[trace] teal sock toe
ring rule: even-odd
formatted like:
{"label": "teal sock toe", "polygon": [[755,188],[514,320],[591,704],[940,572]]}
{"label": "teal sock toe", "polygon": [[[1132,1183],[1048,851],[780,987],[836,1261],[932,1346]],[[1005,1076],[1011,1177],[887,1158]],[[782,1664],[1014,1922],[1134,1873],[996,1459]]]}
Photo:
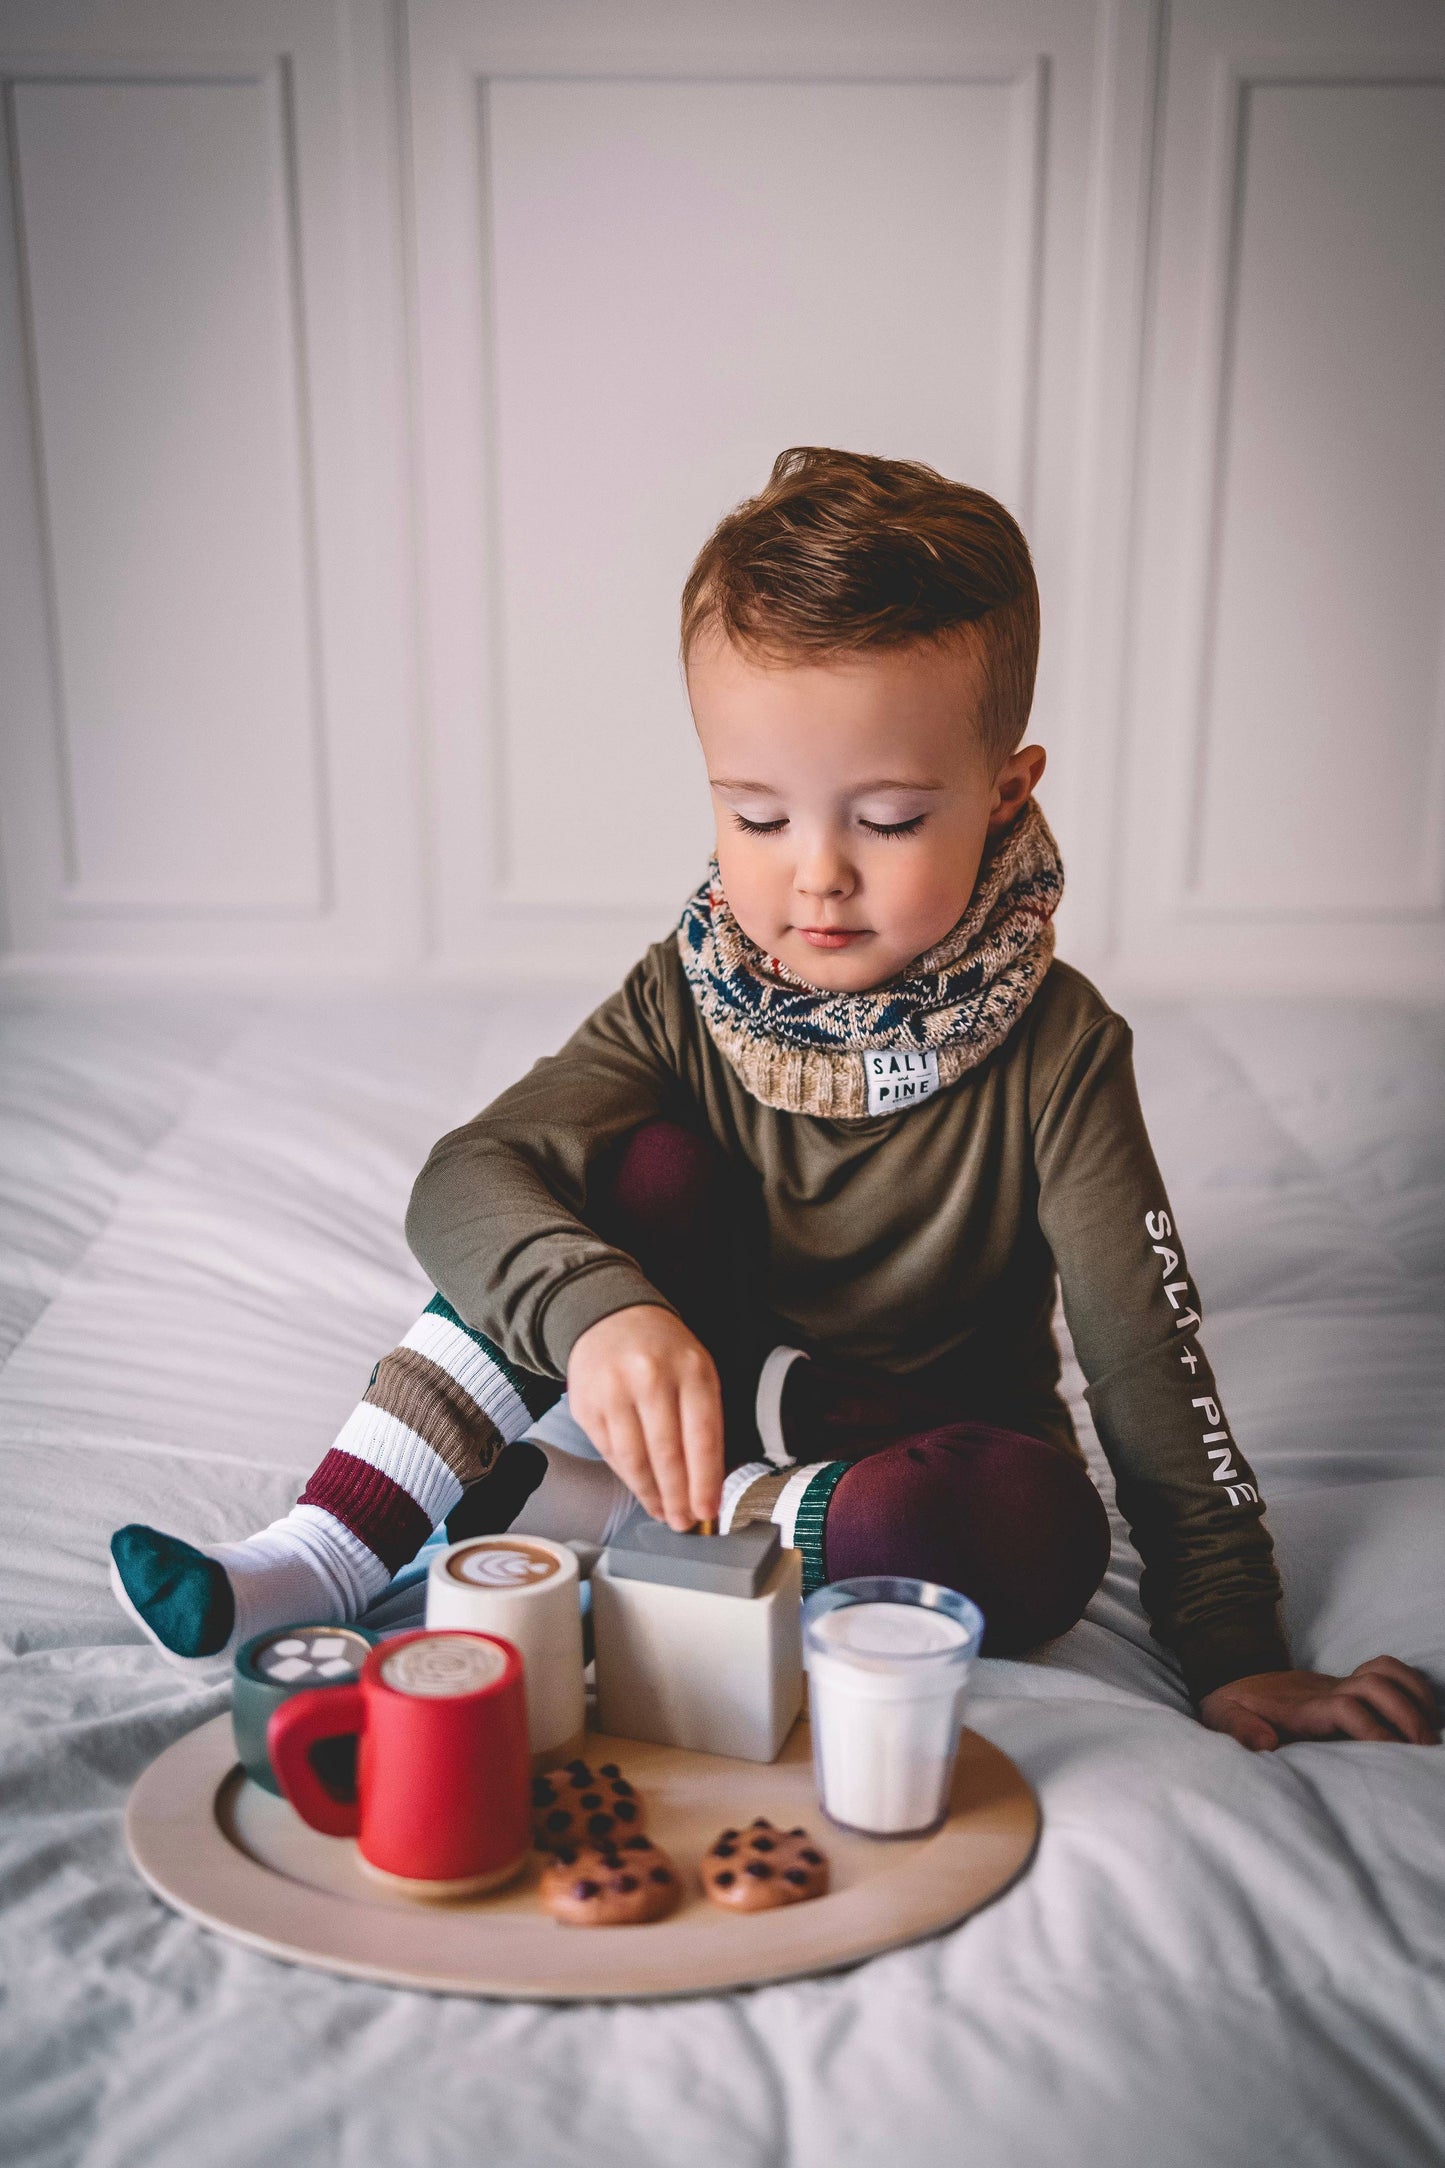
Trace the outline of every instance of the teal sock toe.
{"label": "teal sock toe", "polygon": [[125,1591],[151,1632],[171,1653],[189,1658],[214,1655],[224,1647],[235,1621],[235,1599],[223,1566],[188,1543],[141,1524],[129,1524],[111,1538],[111,1554]]}

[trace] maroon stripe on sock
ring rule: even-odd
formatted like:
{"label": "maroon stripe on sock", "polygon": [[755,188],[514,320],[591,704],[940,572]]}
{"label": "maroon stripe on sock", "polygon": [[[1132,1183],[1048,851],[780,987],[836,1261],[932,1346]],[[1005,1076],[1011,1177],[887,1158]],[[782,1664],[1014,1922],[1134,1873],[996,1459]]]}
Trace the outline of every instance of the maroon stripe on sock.
{"label": "maroon stripe on sock", "polygon": [[341,1522],[371,1550],[391,1575],[412,1560],[432,1532],[432,1523],[412,1495],[376,1467],[335,1446],[328,1451],[312,1475],[298,1503],[319,1507]]}

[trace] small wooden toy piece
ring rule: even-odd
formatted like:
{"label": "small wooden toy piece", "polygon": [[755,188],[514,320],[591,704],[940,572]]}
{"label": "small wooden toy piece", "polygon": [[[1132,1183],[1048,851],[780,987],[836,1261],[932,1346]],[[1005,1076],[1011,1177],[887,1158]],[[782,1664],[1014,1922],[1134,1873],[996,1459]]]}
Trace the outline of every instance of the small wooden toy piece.
{"label": "small wooden toy piece", "polygon": [[621,1840],[645,1828],[644,1803],[615,1762],[604,1763],[594,1771],[584,1760],[575,1759],[563,1768],[534,1778],[532,1786],[533,1838],[538,1850],[554,1852],[584,1844],[605,1844]]}
{"label": "small wooden toy piece", "polygon": [[829,1862],[802,1826],[781,1832],[766,1817],[757,1817],[745,1830],[725,1829],[706,1855],[699,1870],[704,1893],[714,1903],[726,1909],[749,1912],[772,1909],[825,1894],[829,1884]]}
{"label": "small wooden toy piece", "polygon": [[593,1573],[592,1592],[599,1727],[608,1734],[767,1763],[779,1754],[802,1704],[801,1554],[782,1548],[776,1526],[758,1522],[726,1535],[681,1534],[645,1519],[634,1523],[604,1554]]}
{"label": "small wooden toy piece", "polygon": [[539,1893],[543,1908],[563,1924],[583,1926],[641,1924],[664,1918],[676,1908],[681,1892],[679,1879],[670,1857],[643,1833],[612,1842],[565,1849],[555,1853],[540,1878]]}

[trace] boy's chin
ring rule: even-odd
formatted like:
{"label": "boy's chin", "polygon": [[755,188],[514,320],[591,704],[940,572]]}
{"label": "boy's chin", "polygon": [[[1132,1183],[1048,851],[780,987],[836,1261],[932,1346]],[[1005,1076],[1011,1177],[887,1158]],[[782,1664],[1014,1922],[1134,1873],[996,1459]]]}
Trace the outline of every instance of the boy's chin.
{"label": "boy's chin", "polygon": [[850,951],[815,951],[807,943],[789,942],[782,952],[782,959],[794,975],[821,992],[847,994],[866,992],[885,983],[897,974],[900,964],[879,956],[872,942]]}

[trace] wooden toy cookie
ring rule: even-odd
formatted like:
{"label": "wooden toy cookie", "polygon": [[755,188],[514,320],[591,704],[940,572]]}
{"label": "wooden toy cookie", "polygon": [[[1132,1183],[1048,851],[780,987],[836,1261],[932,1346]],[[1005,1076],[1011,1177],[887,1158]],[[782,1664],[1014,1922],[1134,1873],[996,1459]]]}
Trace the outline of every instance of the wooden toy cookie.
{"label": "wooden toy cookie", "polygon": [[700,1875],[705,1894],[713,1903],[736,1911],[753,1912],[798,1902],[824,1894],[829,1887],[829,1862],[802,1826],[781,1832],[766,1817],[757,1817],[745,1830],[725,1829],[702,1861]]}
{"label": "wooden toy cookie", "polygon": [[566,1847],[556,1852],[540,1877],[539,1892],[543,1908],[561,1923],[581,1926],[642,1924],[663,1918],[675,1908],[680,1898],[680,1883],[670,1858],[644,1834],[634,1834],[619,1841]]}
{"label": "wooden toy cookie", "polygon": [[604,1763],[594,1772],[587,1763],[577,1758],[561,1769],[534,1779],[532,1790],[534,1842],[539,1850],[548,1851],[620,1839],[645,1827],[643,1803],[616,1763]]}

